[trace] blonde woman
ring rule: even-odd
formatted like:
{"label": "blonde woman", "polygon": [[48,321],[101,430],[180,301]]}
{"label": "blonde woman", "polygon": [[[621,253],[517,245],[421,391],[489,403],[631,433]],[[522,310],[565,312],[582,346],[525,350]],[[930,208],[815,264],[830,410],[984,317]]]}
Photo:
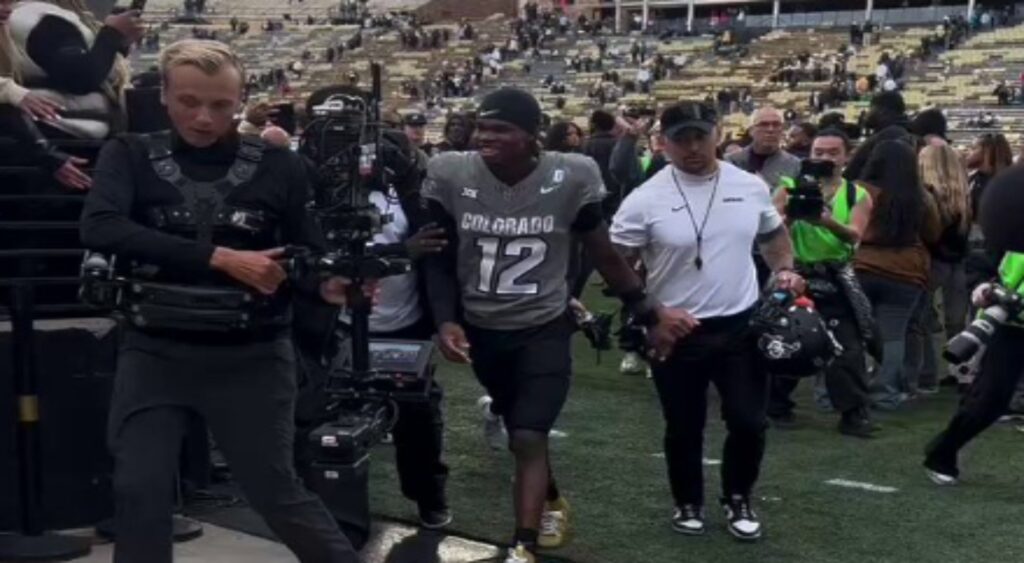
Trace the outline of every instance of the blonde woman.
{"label": "blonde woman", "polygon": [[[956,150],[948,146],[928,145],[919,153],[919,167],[923,186],[932,196],[939,211],[941,234],[937,242],[930,247],[931,259],[928,294],[921,306],[919,331],[911,330],[911,339],[917,338],[907,356],[914,356],[917,349],[923,351],[918,391],[927,394],[937,391],[938,382],[945,377],[937,354],[945,340],[961,331],[965,325],[968,307],[968,294],[965,269],[965,262],[969,251],[968,240],[972,219],[967,172]],[[942,305],[940,314],[936,305],[939,301]]]}
{"label": "blonde woman", "polygon": [[16,57],[7,24],[13,11],[14,0],[0,0],[0,104],[7,104],[17,106],[35,119],[57,119],[60,108],[59,104],[32,92],[19,85],[20,79],[20,72],[15,62]]}
{"label": "blonde woman", "polygon": [[10,40],[12,74],[20,77],[21,85],[61,106],[60,116],[48,115],[39,127],[48,135],[101,139],[116,131],[123,120],[121,113],[121,95],[130,78],[130,72],[124,57],[132,44],[139,40],[145,32],[138,13],[131,11],[109,16],[101,25],[79,0],[22,0],[14,5],[8,25]]}
{"label": "blonde woman", "polygon": [[64,186],[80,190],[88,189],[91,185],[91,178],[81,169],[88,161],[62,153],[53,146],[36,126],[36,121],[54,121],[58,119],[61,108],[59,104],[21,86],[21,73],[18,63],[19,57],[11,40],[8,25],[13,10],[14,0],[0,0],[0,164],[39,166],[53,174],[54,178]]}

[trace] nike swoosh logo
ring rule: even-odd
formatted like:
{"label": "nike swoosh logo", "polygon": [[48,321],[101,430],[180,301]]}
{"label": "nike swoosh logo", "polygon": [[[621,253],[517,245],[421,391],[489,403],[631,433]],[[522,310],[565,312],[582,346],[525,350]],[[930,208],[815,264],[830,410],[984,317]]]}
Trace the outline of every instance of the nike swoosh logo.
{"label": "nike swoosh logo", "polygon": [[686,208],[688,206],[684,205],[679,205],[681,206],[671,208],[672,213],[673,212],[677,212]]}
{"label": "nike swoosh logo", "polygon": [[481,112],[479,112],[478,116],[486,118],[497,114],[500,113],[500,110],[489,110]]}
{"label": "nike swoosh logo", "polygon": [[547,186],[541,187],[540,192],[542,194],[548,194],[555,191],[559,189],[560,185],[555,185],[553,186]]}

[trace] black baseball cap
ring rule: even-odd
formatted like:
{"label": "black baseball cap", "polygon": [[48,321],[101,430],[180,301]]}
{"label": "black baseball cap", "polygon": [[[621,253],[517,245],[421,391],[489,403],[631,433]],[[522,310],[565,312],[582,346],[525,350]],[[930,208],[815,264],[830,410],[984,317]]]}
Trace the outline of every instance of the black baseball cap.
{"label": "black baseball cap", "polygon": [[664,109],[660,118],[661,131],[666,138],[674,141],[684,130],[694,129],[711,134],[718,121],[717,112],[711,107],[701,102],[687,101],[682,101]]}
{"label": "black baseball cap", "polygon": [[426,117],[423,113],[416,112],[406,115],[403,121],[404,125],[417,127],[418,126],[425,126],[428,121]]}

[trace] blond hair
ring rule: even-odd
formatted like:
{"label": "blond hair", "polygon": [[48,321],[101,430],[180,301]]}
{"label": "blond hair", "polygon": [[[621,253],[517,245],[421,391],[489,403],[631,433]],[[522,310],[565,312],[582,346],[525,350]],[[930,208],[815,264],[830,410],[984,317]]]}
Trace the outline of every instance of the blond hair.
{"label": "blond hair", "polygon": [[944,224],[950,224],[954,221],[958,222],[961,232],[966,232],[971,222],[968,180],[965,167],[962,163],[956,150],[947,145],[928,145],[919,154],[919,165],[922,184],[933,194]]}
{"label": "blond hair", "polygon": [[0,78],[7,78],[11,79],[16,83],[21,83],[20,69],[16,61],[17,57],[14,44],[10,36],[8,25],[0,25]]}
{"label": "blond hair", "polygon": [[186,39],[174,43],[168,46],[161,51],[159,59],[159,67],[161,75],[166,85],[169,72],[174,68],[182,66],[194,66],[209,75],[214,75],[226,66],[231,66],[238,71],[241,80],[244,84],[245,76],[244,67],[239,59],[227,44],[218,41],[191,39]]}

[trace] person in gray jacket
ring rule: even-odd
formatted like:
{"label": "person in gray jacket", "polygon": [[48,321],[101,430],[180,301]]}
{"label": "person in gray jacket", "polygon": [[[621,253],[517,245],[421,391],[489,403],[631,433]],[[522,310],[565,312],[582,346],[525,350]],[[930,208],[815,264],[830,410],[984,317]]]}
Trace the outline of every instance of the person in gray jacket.
{"label": "person in gray jacket", "polygon": [[778,187],[781,177],[794,177],[799,173],[800,159],[782,149],[783,136],[785,124],[782,114],[776,108],[768,106],[756,110],[751,117],[750,132],[753,141],[750,146],[726,157],[726,161],[750,173],[761,176],[773,190]]}

